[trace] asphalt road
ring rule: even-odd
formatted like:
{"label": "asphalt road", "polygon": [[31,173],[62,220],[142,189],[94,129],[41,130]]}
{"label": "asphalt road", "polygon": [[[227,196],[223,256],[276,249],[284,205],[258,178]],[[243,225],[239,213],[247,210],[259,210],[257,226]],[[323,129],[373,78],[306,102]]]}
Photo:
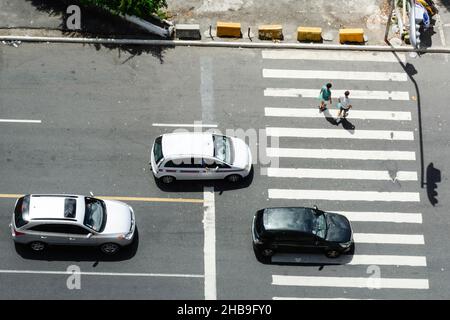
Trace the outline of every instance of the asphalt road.
{"label": "asphalt road", "polygon": [[[94,251],[56,249],[39,256],[15,248],[10,239],[8,224],[14,201],[13,197],[0,198],[1,213],[0,254],[0,298],[68,298],[203,299],[206,293],[204,276],[215,266],[214,285],[217,299],[272,299],[278,297],[315,298],[426,299],[448,299],[450,274],[447,268],[449,247],[447,234],[450,220],[446,200],[450,197],[447,182],[449,135],[447,124],[449,117],[446,108],[449,65],[444,55],[428,55],[413,59],[407,55],[403,66],[397,61],[359,61],[352,55],[330,62],[330,52],[308,53],[308,59],[265,59],[261,50],[181,48],[131,53],[110,48],[74,45],[23,44],[18,48],[0,46],[0,97],[1,119],[42,120],[41,124],[0,122],[1,194],[51,193],[95,194],[101,196],[166,198],[175,202],[151,201],[128,202],[136,209],[139,243],[114,259],[103,258]],[[254,176],[246,185],[232,186],[222,183],[178,183],[169,189],[161,189],[155,184],[148,167],[148,153],[152,140],[159,135],[196,121],[216,126],[222,132],[240,129],[257,134],[268,127],[300,129],[309,134],[316,128],[318,137],[284,137],[279,138],[279,148],[370,150],[413,152],[416,160],[377,160],[279,157],[279,167],[289,169],[372,170],[386,172],[393,178],[400,171],[417,172],[417,181],[367,180],[364,172],[342,179],[327,178],[316,172],[309,178],[267,176],[266,149],[262,138],[254,148]],[[275,257],[269,265],[256,260],[251,245],[250,225],[255,211],[263,206],[292,205],[316,205],[328,211],[368,212],[361,221],[353,221],[354,231],[366,240],[355,246],[355,258],[345,257],[333,263],[323,259],[321,254],[303,254]],[[270,97],[267,88],[319,89],[327,80],[304,70],[349,71],[348,79],[331,79],[335,90],[348,89],[355,93],[353,112],[381,111],[410,113],[410,120],[348,118],[354,129],[334,125],[322,117],[265,116],[268,108],[314,109],[317,102],[314,97]],[[215,188],[215,260],[204,260],[204,185]],[[365,199],[344,201],[329,198],[343,189],[352,198],[357,191],[390,192],[384,196],[405,196],[407,200],[393,201]],[[427,167],[432,162],[442,175],[438,184],[438,203],[433,207],[428,200],[426,188],[421,188],[422,176],[427,183]],[[81,290],[67,290],[67,275],[46,273],[65,271],[69,265],[78,265],[82,272],[96,272],[81,277]],[[328,190],[318,199],[280,199],[268,190],[281,189],[285,195],[294,190],[303,190],[296,195],[309,194],[305,190]],[[356,100],[357,90],[407,93],[405,100],[369,99],[371,92]],[[303,79],[264,77],[263,69],[302,70]],[[405,81],[373,80],[375,72],[406,75]],[[385,243],[388,235],[413,235],[404,243]],[[391,222],[397,215],[392,213],[412,214],[414,222]],[[413,140],[395,140],[398,131],[412,133]],[[370,285],[375,273],[381,277],[382,289]],[[390,217],[373,221],[381,212],[388,212]],[[370,130],[365,138],[356,139],[362,130]],[[387,131],[388,138],[379,138],[380,131]],[[376,240],[372,243],[366,239],[373,233]],[[362,81],[363,72],[368,72],[370,78]],[[343,138],[337,138],[343,131],[349,133]],[[307,276],[314,284],[304,284]],[[275,149],[274,141],[267,145]]]}

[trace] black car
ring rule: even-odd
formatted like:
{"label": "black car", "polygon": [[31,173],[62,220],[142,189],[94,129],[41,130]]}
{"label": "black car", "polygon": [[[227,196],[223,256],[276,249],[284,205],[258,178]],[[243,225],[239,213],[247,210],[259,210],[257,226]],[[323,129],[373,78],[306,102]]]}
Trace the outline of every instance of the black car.
{"label": "black car", "polygon": [[331,258],[338,257],[341,253],[348,252],[353,244],[352,228],[349,221],[345,216],[335,213],[321,211],[316,207],[312,208],[300,207],[278,207],[258,210],[253,220],[252,231],[253,245],[256,252],[264,257],[269,257],[278,251],[310,249],[323,251],[327,257]]}

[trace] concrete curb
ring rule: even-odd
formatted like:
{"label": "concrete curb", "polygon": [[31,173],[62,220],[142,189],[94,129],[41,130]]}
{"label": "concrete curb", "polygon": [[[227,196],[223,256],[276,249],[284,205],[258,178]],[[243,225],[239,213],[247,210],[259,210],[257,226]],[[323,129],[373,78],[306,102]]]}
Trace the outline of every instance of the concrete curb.
{"label": "concrete curb", "polygon": [[0,41],[42,42],[55,43],[70,43],[93,44],[124,45],[168,46],[166,47],[183,46],[210,47],[250,48],[275,49],[305,49],[328,50],[374,51],[399,52],[434,53],[450,53],[450,47],[433,48],[415,49],[411,47],[403,47],[368,45],[335,45],[313,44],[289,43],[262,43],[244,42],[210,41],[169,40],[156,40],[134,39],[95,38],[80,38],[58,37],[41,37],[19,36],[0,36]]}

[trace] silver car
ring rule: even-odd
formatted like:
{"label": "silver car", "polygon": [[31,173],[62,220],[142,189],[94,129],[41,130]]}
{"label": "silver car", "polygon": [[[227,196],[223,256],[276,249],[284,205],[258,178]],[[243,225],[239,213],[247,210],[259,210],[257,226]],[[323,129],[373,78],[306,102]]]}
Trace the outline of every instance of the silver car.
{"label": "silver car", "polygon": [[122,202],[111,200],[103,200],[92,197],[76,195],[26,195],[19,198],[16,202],[10,227],[14,242],[27,245],[34,251],[42,251],[49,245],[99,246],[102,252],[109,254],[115,253],[122,247],[132,243],[136,228],[134,210],[128,205]]}

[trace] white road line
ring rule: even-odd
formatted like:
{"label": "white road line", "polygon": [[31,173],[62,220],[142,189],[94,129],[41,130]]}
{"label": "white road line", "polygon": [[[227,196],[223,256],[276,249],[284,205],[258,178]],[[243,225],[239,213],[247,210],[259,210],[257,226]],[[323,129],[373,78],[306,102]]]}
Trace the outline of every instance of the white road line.
{"label": "white road line", "polygon": [[407,81],[407,73],[387,72],[372,72],[350,71],[313,70],[302,70],[280,69],[263,69],[263,78],[268,78],[300,79],[328,79],[351,80],[374,81]]}
{"label": "white road line", "polygon": [[272,263],[289,263],[312,264],[328,264],[351,265],[383,265],[406,266],[427,267],[426,257],[422,256],[389,255],[342,255],[331,260],[322,254],[276,254],[271,259]]}
{"label": "white road line", "polygon": [[341,61],[353,61],[382,62],[398,63],[400,58],[400,62],[406,63],[406,56],[402,53],[397,53],[398,59],[394,54],[387,52],[360,52],[338,51],[305,50],[263,50],[262,55],[263,59],[275,59],[298,60],[318,60]]}
{"label": "white road line", "polygon": [[372,160],[407,160],[416,161],[415,152],[405,151],[393,151],[373,150],[329,149],[309,149],[287,148],[267,148],[267,157],[279,157],[302,158],[334,159]]}
{"label": "white road line", "polygon": [[341,214],[347,217],[350,221],[355,222],[382,222],[405,223],[415,223],[422,224],[422,213],[408,213],[386,212],[360,212],[338,211],[332,211]]}
{"label": "white road line", "polygon": [[[352,99],[360,99],[397,100],[409,100],[409,92],[401,91],[375,91],[353,90],[350,89]],[[279,97],[295,97],[314,98],[318,98],[321,89],[307,89],[285,88],[266,88],[264,91],[264,96]],[[345,90],[332,90],[332,97],[338,97],[344,95]]]}
{"label": "white road line", "polygon": [[412,279],[390,278],[353,277],[328,277],[306,276],[295,276],[273,275],[272,278],[272,285],[293,286],[325,287],[343,287],[366,288],[395,289],[429,289],[429,284],[427,279]]}
{"label": "white road line", "polygon": [[365,299],[347,298],[314,298],[296,297],[273,297],[272,300],[375,300],[373,299]]}
{"label": "white road line", "polygon": [[32,120],[14,119],[0,119],[0,122],[5,123],[40,123],[38,124],[42,123],[42,120]]}
{"label": "white road line", "polygon": [[[376,111],[354,110],[352,109],[349,113],[347,119],[379,120],[409,121],[411,120],[411,112],[387,111]],[[311,118],[322,118],[328,116],[326,111],[323,113],[318,110],[318,108],[310,109],[312,108],[279,108],[265,107],[265,116],[278,117],[288,117]],[[332,111],[332,116],[337,117],[339,110],[337,109]]]}
{"label": "white road line", "polygon": [[215,219],[215,202],[214,187],[204,187],[204,216],[203,220],[204,230],[204,261],[205,283],[205,300],[217,300],[216,277],[216,246]]}
{"label": "white road line", "polygon": [[[172,274],[150,273],[127,273],[105,272],[81,272],[77,273],[81,275],[98,276],[110,276],[133,277],[170,277],[191,278],[203,278],[203,275],[187,274]],[[74,273],[67,271],[48,271],[26,270],[0,270],[0,274],[36,274],[59,275],[71,275]]]}
{"label": "white road line", "polygon": [[157,123],[153,123],[152,126],[157,127],[196,127],[213,128],[217,128],[218,126],[219,125],[211,124],[199,124],[201,123],[195,124],[171,124]]}
{"label": "white road line", "polygon": [[367,233],[354,233],[353,235],[355,243],[365,243],[388,244],[409,244],[424,245],[424,235],[416,235],[394,234],[389,234]]}
{"label": "white road line", "polygon": [[284,137],[315,138],[349,139],[359,139],[382,140],[389,140],[414,141],[414,133],[410,131],[375,130],[365,130],[357,129],[353,130],[312,128],[292,128],[266,127],[266,136]]}
{"label": "white road line", "polygon": [[318,200],[341,201],[376,201],[391,202],[395,201],[400,202],[420,202],[420,197],[419,193],[413,192],[389,192],[367,191],[336,190],[316,190],[294,189],[268,189],[268,196],[272,199],[285,199],[308,200]]}
{"label": "white road line", "polygon": [[330,169],[293,168],[295,169],[287,168],[267,168],[267,175],[270,177],[293,178],[331,179],[369,180],[406,181],[418,181],[417,172],[411,171],[402,171],[394,172],[392,177],[388,171],[368,170],[352,170]]}

